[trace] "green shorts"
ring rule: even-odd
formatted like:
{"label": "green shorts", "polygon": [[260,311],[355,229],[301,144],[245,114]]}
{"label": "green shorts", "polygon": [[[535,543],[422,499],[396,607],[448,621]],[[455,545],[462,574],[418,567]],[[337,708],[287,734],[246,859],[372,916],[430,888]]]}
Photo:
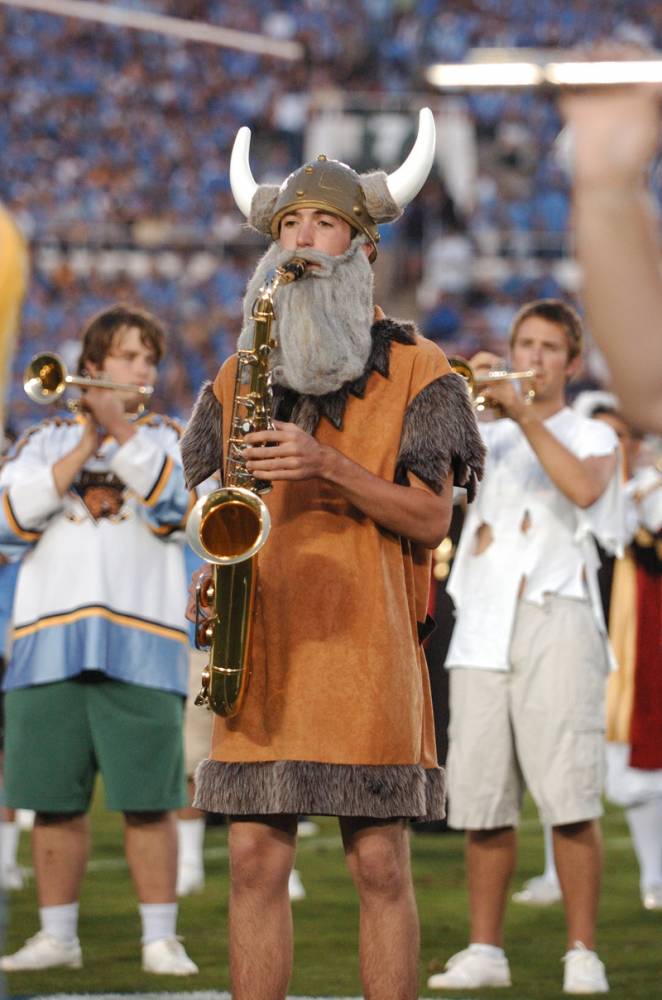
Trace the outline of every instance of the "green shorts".
{"label": "green shorts", "polygon": [[87,812],[98,771],[104,779],[108,809],[129,812],[147,812],[177,809],[186,804],[183,752],[183,698],[174,693],[121,682],[94,671],[71,680],[8,691],[5,696],[5,747],[4,770],[6,803],[11,807],[32,809],[41,812]]}

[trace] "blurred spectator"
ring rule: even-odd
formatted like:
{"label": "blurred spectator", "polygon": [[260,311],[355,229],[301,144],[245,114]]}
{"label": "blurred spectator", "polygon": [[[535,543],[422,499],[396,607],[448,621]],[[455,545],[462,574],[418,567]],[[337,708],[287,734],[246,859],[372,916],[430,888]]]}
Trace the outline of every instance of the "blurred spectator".
{"label": "blurred spectator", "polygon": [[[245,123],[254,130],[252,161],[257,178],[280,180],[300,161],[311,96],[316,89],[351,91],[358,106],[362,93],[385,106],[393,97],[406,106],[422,91],[420,73],[428,60],[461,59],[469,48],[478,45],[567,46],[618,32],[624,37],[644,36],[653,46],[662,44],[662,10],[651,0],[631,0],[626,9],[578,0],[541,7],[532,0],[489,0],[485,3],[420,0],[291,0],[275,6],[268,0],[245,3],[152,0],[150,10],[301,41],[316,61],[291,62],[7,7],[0,9],[0,94],[4,111],[0,124],[3,159],[0,193],[33,243],[34,275],[26,308],[11,397],[12,417],[18,429],[42,416],[22,398],[20,374],[27,358],[39,348],[60,349],[89,314],[117,299],[144,305],[164,318],[174,345],[163,383],[163,406],[174,415],[187,415],[199,378],[212,375],[234,342],[240,292],[260,244],[243,229],[228,192],[228,155],[236,129]],[[529,259],[555,259],[564,252],[568,205],[567,183],[553,162],[552,143],[560,125],[554,100],[538,92],[491,91],[460,99],[474,123],[478,158],[474,207],[458,231],[454,206],[439,179],[432,179],[383,253],[394,260],[403,290],[429,280],[428,251],[443,250],[431,295],[420,297],[421,325],[427,325],[426,312],[437,310],[439,289],[462,294],[474,280],[472,254],[507,259],[510,270],[495,282],[501,306],[512,313],[523,300],[558,292],[532,289],[524,268]],[[504,320],[483,307],[487,336],[501,335]],[[211,273],[201,279],[197,257],[202,254],[211,262]],[[462,262],[443,255],[460,246]]]}

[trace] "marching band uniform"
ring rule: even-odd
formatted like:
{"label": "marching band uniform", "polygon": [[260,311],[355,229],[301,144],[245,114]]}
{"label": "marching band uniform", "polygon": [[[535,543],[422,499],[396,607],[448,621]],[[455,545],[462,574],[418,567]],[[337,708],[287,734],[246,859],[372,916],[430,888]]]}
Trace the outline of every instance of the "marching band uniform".
{"label": "marching band uniform", "polygon": [[187,695],[187,632],[182,610],[185,578],[181,528],[191,501],[181,473],[178,428],[166,417],[151,415],[138,418],[136,435],[122,447],[110,437],[84,469],[74,489],[59,497],[51,473],[53,465],[73,448],[81,433],[81,422],[75,418],[48,419],[26,433],[10,455],[0,475],[0,550],[11,558],[22,558],[14,605],[13,651],[4,686],[6,691],[71,678],[87,670],[100,670],[114,679]]}

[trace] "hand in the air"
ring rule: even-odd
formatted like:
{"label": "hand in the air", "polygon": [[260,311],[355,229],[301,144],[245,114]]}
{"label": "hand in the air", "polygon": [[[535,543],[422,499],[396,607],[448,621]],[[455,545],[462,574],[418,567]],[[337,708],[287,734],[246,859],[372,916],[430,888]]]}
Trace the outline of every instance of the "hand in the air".
{"label": "hand in the air", "polygon": [[[576,183],[586,186],[640,183],[659,146],[662,120],[660,101],[662,94],[662,84],[631,84],[622,86],[584,87],[562,91],[560,103],[561,113],[570,129],[570,168]],[[639,46],[604,44],[593,49],[588,53],[593,59],[610,61],[643,59],[651,54]]]}

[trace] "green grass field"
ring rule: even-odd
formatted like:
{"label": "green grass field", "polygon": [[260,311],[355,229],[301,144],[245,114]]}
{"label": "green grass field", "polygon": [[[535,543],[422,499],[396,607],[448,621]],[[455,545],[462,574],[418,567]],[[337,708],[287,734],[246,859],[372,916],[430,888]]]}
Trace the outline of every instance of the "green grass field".
{"label": "green grass field", "polygon": [[[122,856],[121,819],[105,811],[98,797],[93,814],[93,854],[81,901],[80,935],[84,954],[84,968],[8,975],[8,992],[12,997],[59,993],[227,990],[226,919],[227,889],[225,827],[208,828],[206,840],[207,885],[203,894],[181,900],[179,927],[191,956],[200,966],[200,975],[184,980],[143,975],[139,962],[139,920],[135,899]],[[295,969],[290,989],[292,995],[360,996],[356,951],[357,905],[345,868],[335,820],[322,820],[320,835],[300,842],[297,864],[307,889],[307,898],[295,904]],[[622,812],[613,809],[605,819],[606,872],[600,922],[600,954],[607,966],[613,1000],[654,1000],[662,997],[662,914],[643,911],[638,896],[637,869]],[[417,833],[412,836],[413,864],[422,931],[421,997],[449,995],[424,989],[428,972],[442,966],[448,956],[465,945],[467,928],[462,835]],[[510,904],[507,920],[507,944],[514,984],[511,989],[458,992],[467,1000],[492,994],[507,1000],[549,1000],[560,997],[565,930],[560,906],[537,909]],[[37,929],[35,889],[32,881],[22,892],[12,893],[6,951],[13,951]],[[541,870],[542,836],[531,807],[527,807],[522,825],[517,883]],[[22,834],[21,863],[29,865],[28,834]]]}

